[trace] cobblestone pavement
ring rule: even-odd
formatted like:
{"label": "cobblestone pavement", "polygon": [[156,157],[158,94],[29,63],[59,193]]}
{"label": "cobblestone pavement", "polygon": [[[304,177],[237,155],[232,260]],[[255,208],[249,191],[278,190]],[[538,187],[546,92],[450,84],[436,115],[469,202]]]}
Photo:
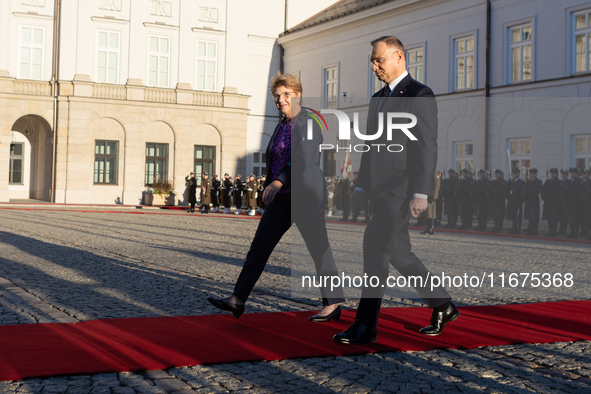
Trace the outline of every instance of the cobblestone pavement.
{"label": "cobblestone pavement", "polygon": [[[137,214],[137,210],[103,208],[92,208],[98,212],[56,209],[15,210],[0,208],[0,325],[46,322],[70,322],[108,318],[220,314],[204,299],[208,296],[225,296],[230,294],[257,225],[257,220],[173,212],[169,215]],[[348,357],[331,357],[186,367],[140,373],[118,373],[0,382],[0,393],[112,393],[116,394],[189,392],[210,393],[247,392],[334,393],[400,392],[404,393],[463,392],[508,393],[591,392],[591,342],[574,342],[496,346],[465,350],[439,350],[423,352],[397,352]],[[477,263],[498,269],[516,261],[524,266],[562,262],[574,268],[587,267],[591,262],[590,245],[443,233],[427,238],[412,230],[411,238],[416,252],[427,266]],[[319,300],[290,297],[290,239],[287,235],[276,249],[247,306],[247,313],[294,310],[318,310]],[[492,297],[459,297],[457,304],[467,305],[540,301],[506,289]],[[364,227],[330,223],[329,232],[336,233],[348,232],[360,240]],[[417,300],[390,297],[383,302],[385,307],[421,305]],[[342,242],[334,248],[337,259],[348,252]],[[577,298],[588,298],[588,287],[573,292]],[[345,306],[356,307],[357,301],[352,299]],[[503,263],[495,268],[495,260]]]}

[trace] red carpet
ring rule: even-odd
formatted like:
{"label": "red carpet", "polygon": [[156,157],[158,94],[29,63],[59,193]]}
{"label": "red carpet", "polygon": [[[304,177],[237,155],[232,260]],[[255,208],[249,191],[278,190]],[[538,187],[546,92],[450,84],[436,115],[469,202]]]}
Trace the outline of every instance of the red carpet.
{"label": "red carpet", "polygon": [[238,321],[229,314],[207,316],[144,318],[98,320],[72,324],[56,323],[0,326],[0,380],[18,380],[23,378],[165,368],[173,366],[308,357],[349,355],[400,350],[426,350],[444,348],[467,348],[518,343],[534,343],[581,340],[591,340],[591,301],[560,302],[499,306],[460,307],[461,317],[446,327],[445,333],[437,337],[428,337],[417,334],[417,330],[429,320],[430,310],[426,308],[395,308],[382,310],[378,335],[378,343],[360,346],[343,345],[332,342],[331,337],[351,324],[354,314],[353,310],[345,311],[341,322],[311,323],[306,320],[313,312],[244,314]]}

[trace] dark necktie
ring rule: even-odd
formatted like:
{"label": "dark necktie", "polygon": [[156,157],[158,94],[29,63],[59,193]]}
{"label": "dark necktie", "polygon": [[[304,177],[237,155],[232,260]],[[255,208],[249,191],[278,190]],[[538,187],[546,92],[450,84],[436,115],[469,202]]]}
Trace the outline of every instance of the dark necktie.
{"label": "dark necktie", "polygon": [[390,96],[391,90],[389,85],[386,85],[383,89],[378,108],[376,112],[376,116],[378,116],[380,109],[381,109],[382,101]]}

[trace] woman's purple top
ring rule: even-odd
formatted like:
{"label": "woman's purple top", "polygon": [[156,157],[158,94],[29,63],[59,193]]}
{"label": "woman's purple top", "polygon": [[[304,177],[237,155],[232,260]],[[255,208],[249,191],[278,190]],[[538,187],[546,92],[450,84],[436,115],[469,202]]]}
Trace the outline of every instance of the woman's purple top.
{"label": "woman's purple top", "polygon": [[[291,123],[284,121],[273,143],[271,150],[270,171],[271,169],[272,180],[276,180],[282,170],[291,159]],[[282,189],[277,193],[285,194],[290,193],[291,189]]]}

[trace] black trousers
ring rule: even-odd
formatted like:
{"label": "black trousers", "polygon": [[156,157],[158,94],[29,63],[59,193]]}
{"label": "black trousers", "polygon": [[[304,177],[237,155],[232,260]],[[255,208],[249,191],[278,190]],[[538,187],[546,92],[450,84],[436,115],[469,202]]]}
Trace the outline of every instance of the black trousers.
{"label": "black trousers", "polygon": [[[309,198],[298,196],[292,213],[291,194],[277,194],[272,202],[266,206],[240,274],[235,286],[234,293],[241,301],[246,302],[253,288],[263,271],[270,255],[281,238],[294,222],[297,226],[313,259],[318,275],[338,275],[338,271],[333,257],[328,238],[324,216],[324,206],[318,203],[318,199],[313,197]],[[345,301],[342,288],[338,287],[333,290],[320,288],[324,306]]]}
{"label": "black trousers", "polygon": [[[402,276],[420,276],[425,284],[426,283],[429,272],[422,262],[411,250],[411,244],[408,231],[409,215],[409,200],[388,195],[377,200],[375,212],[365,231],[363,242],[364,264],[364,271],[369,277],[376,276],[380,279],[380,283],[385,284],[388,276],[390,264],[396,268]],[[356,316],[358,320],[367,325],[377,325],[379,312],[385,288],[379,286],[374,288],[368,287],[362,289],[362,298],[359,304]],[[442,287],[437,287],[431,290],[430,285],[414,288],[430,308],[435,308],[442,305],[451,300],[450,294]]]}

